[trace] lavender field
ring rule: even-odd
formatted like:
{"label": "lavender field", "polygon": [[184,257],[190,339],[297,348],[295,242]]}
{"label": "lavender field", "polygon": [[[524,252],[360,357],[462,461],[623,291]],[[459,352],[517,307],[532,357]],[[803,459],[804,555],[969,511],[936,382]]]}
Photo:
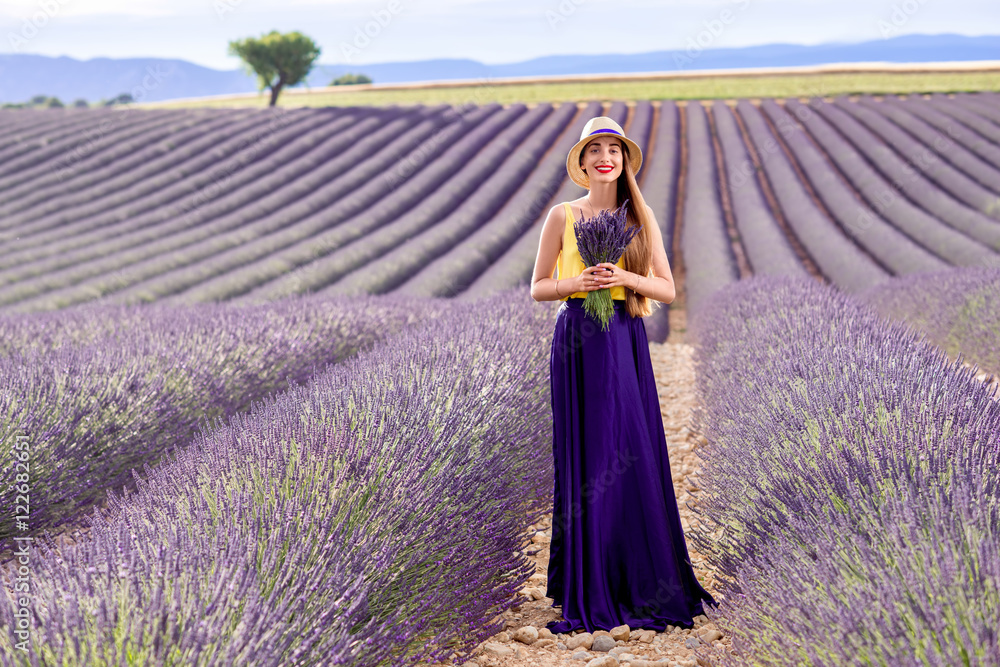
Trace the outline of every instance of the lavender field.
{"label": "lavender field", "polygon": [[[525,560],[526,527],[551,507],[551,444],[547,367],[555,304],[537,304],[518,288],[477,300],[310,297],[259,305],[81,307],[50,313],[0,315],[3,336],[5,443],[27,435],[34,474],[4,481],[5,491],[30,491],[35,542],[29,559],[30,605],[8,594],[0,606],[0,665],[221,664],[410,665],[464,655],[499,631],[496,615],[511,606],[535,568]],[[929,340],[959,323],[972,357],[995,358],[995,346],[976,347],[998,329],[1000,310],[988,307],[1000,292],[1000,269],[971,268],[923,274],[854,296],[806,277],[760,276],[722,287],[692,319],[699,390],[697,428],[709,441],[691,544],[710,559],[723,585],[720,608],[706,613],[732,640],[732,652],[702,645],[697,651],[711,665],[1000,665],[997,470],[1000,447],[1000,396]],[[74,544],[48,542],[42,529],[88,525],[87,537]],[[8,547],[2,583],[9,593],[18,578]],[[927,317],[927,300],[967,304]],[[22,623],[31,629],[28,653],[13,649]],[[23,533],[16,524],[4,523],[3,545]],[[18,459],[17,449],[4,449],[5,471]]]}
{"label": "lavender field", "polygon": [[[0,123],[0,308],[12,312],[44,311],[84,303],[267,301],[294,294],[374,294],[474,298],[529,281],[542,220],[552,205],[584,194],[565,175],[564,158],[585,119],[603,113],[618,120],[645,151],[639,183],[658,220],[682,291],[681,303],[694,308],[719,286],[754,275],[812,276],[853,294],[898,276],[955,267],[1000,265],[1000,95],[981,93],[796,100],[738,100],[735,104],[658,101],[570,104],[251,110],[2,110]],[[666,337],[665,313],[656,313],[649,325],[654,340]]]}
{"label": "lavender field", "polygon": [[[178,309],[158,305],[92,307],[47,313],[0,316],[0,384],[0,440],[10,443],[20,434],[35,434],[43,446],[33,451],[31,521],[35,532],[81,522],[108,491],[132,480],[131,469],[154,464],[166,453],[191,441],[199,429],[247,410],[256,401],[298,383],[402,330],[409,324],[434,316],[443,306],[428,304],[418,309],[396,297],[367,297],[359,299],[328,298],[294,299],[263,305],[206,304]],[[0,498],[5,507],[15,506],[15,467],[9,464],[10,449],[6,449],[0,474]],[[15,534],[14,516],[0,516],[0,542]]]}
{"label": "lavender field", "polygon": [[[867,304],[812,281],[785,277],[756,277],[717,292],[695,323],[700,404],[697,423],[710,442],[702,484],[707,497],[701,508],[705,521],[692,536],[701,553],[708,554],[725,578],[725,602],[711,615],[733,635],[734,654],[716,656],[722,665],[1000,665],[1000,395],[913,328],[885,318]],[[987,282],[981,275],[964,278],[1000,295],[1000,270],[993,270]],[[972,329],[996,329],[997,311],[966,323]]]}
{"label": "lavender field", "polygon": [[[604,113],[618,120],[645,151],[639,183],[662,228],[698,361],[698,431],[708,438],[693,541],[725,582],[720,609],[708,612],[734,650],[698,649],[711,665],[1000,665],[1000,398],[962,362],[1000,373],[1000,94],[870,98],[564,104],[250,110],[2,110],[0,125],[0,500],[11,509],[30,495],[30,522],[0,516],[0,665],[407,665],[465,654],[502,629],[496,621],[529,579],[525,530],[552,505],[548,362],[556,303],[533,303],[527,291],[542,222],[552,204],[585,194],[566,178],[565,155],[586,119]],[[32,534],[29,604],[18,600],[13,538],[26,534]],[[666,340],[668,308],[657,309],[646,321],[651,342]],[[83,527],[87,539],[59,545],[42,537]],[[14,648],[21,626],[30,627],[29,653]]]}
{"label": "lavender field", "polygon": [[[334,325],[349,323],[332,345],[341,353],[354,346],[355,354],[319,371],[311,378],[197,433],[169,427],[157,415],[136,422],[146,430],[125,438],[97,431],[104,461],[93,464],[87,452],[67,447],[40,427],[22,429],[42,466],[26,483],[32,499],[109,484],[108,466],[155,454],[149,447],[171,439],[170,457],[146,466],[129,489],[109,488],[107,507],[89,517],[87,539],[59,548],[42,539],[3,575],[5,590],[0,609],[0,664],[401,665],[469,649],[496,630],[492,618],[506,606],[528,575],[520,545],[526,521],[542,510],[551,479],[545,386],[552,308],[536,307],[527,295],[506,293],[472,304],[440,300],[419,310],[419,319],[398,330],[407,308],[394,297],[374,297],[352,304],[330,299],[245,312],[172,313],[182,330],[207,333],[198,345],[191,335],[186,346],[207,357],[215,356],[213,339],[240,321],[269,340],[284,314],[306,330],[311,309],[334,314]],[[261,362],[175,371],[168,379],[193,378],[190,402],[215,403],[216,397],[199,395],[202,378],[239,370],[234,386],[262,373],[281,356],[259,346],[246,355]],[[90,465],[102,479],[48,480],[49,470]],[[291,366],[301,366],[318,344],[301,334],[299,361],[286,351],[287,336],[276,337]],[[174,394],[157,385],[124,396],[168,405]],[[11,594],[19,561],[30,574],[30,598]],[[79,411],[105,420],[119,411],[86,404],[85,395],[74,393]],[[15,649],[18,628],[30,628],[23,650]],[[176,359],[154,368],[154,376],[182,364]],[[315,340],[323,340],[333,327],[313,326]],[[392,330],[397,331],[377,345],[360,345]],[[243,399],[261,394],[252,382]]]}

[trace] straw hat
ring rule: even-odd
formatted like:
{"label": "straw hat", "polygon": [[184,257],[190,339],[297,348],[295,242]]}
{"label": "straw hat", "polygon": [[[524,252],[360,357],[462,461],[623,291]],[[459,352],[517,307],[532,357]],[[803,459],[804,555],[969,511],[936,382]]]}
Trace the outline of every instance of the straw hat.
{"label": "straw hat", "polygon": [[609,136],[616,137],[626,144],[633,173],[637,174],[642,163],[642,154],[638,145],[633,141],[625,136],[621,127],[612,119],[608,117],[601,116],[590,119],[584,127],[579,141],[570,150],[567,157],[567,171],[571,179],[580,186],[589,189],[589,176],[580,168],[580,155],[586,144],[595,138],[602,136]]}

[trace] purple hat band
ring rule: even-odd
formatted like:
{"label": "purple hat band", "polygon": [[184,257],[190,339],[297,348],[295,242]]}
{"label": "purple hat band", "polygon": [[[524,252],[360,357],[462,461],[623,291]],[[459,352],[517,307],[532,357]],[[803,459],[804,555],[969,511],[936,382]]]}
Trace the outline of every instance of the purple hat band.
{"label": "purple hat band", "polygon": [[587,136],[591,136],[600,133],[612,133],[620,136],[624,136],[621,133],[609,128],[607,129],[599,129],[592,132]]}

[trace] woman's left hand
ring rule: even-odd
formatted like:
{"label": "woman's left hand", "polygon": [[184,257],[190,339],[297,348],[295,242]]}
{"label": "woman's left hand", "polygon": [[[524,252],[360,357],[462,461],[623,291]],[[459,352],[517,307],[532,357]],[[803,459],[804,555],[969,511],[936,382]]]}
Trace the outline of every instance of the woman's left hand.
{"label": "woman's left hand", "polygon": [[610,263],[605,262],[595,265],[605,269],[605,274],[610,274],[603,277],[597,277],[602,289],[618,286],[627,287],[631,288],[636,285],[638,275],[615,265]]}

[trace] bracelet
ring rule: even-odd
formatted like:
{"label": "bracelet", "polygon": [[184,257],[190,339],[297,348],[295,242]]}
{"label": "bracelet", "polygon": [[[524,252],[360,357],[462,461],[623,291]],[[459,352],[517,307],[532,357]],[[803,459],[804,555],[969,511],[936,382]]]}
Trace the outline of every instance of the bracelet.
{"label": "bracelet", "polygon": [[632,290],[637,293],[638,293],[638,289],[641,279],[642,276],[637,275],[637,280],[636,287]]}
{"label": "bracelet", "polygon": [[555,285],[556,289],[557,298],[561,298],[561,296],[558,289],[559,285],[560,279],[557,279],[556,286]]}

